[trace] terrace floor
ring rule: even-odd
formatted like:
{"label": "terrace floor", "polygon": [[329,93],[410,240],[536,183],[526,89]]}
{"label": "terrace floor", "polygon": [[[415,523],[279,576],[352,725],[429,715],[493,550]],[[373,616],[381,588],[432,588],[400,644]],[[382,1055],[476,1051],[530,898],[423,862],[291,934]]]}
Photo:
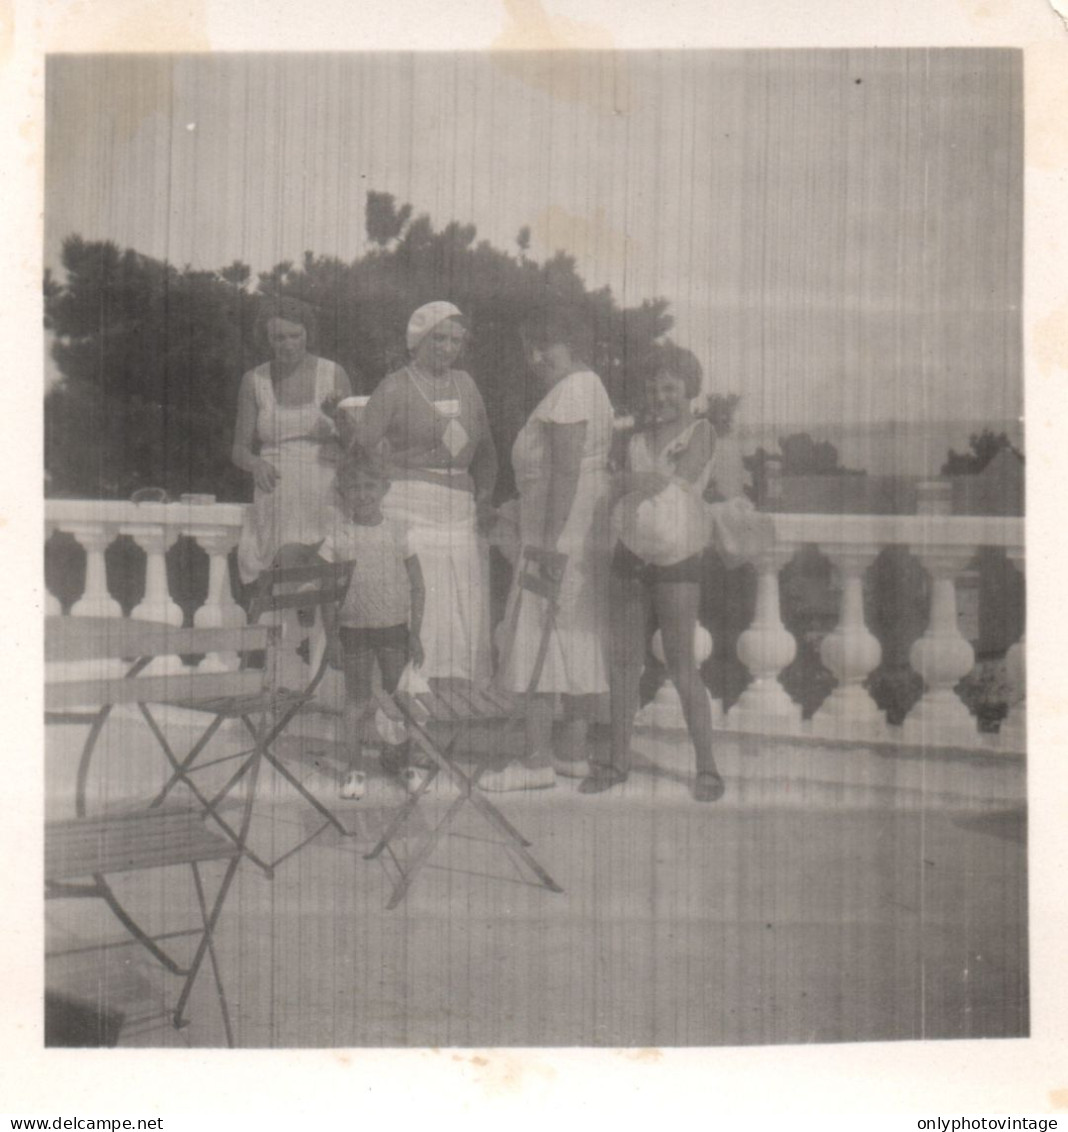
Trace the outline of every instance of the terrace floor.
{"label": "terrace floor", "polygon": [[[363,803],[335,803],[356,835],[344,838],[329,829],[280,866],[272,881],[243,863],[217,936],[239,1046],[250,1047],[689,1046],[1020,1036],[1028,1034],[1026,832],[1021,763],[777,740],[722,736],[719,756],[730,790],[718,805],[695,804],[688,792],[689,755],[684,743],[649,735],[638,738],[639,766],[622,791],[582,797],[569,779],[548,791],[498,797],[502,809],[533,842],[536,855],[565,891],[559,895],[525,884],[469,808],[397,910],[386,911],[391,878],[385,865],[362,858],[401,794],[386,778]],[[176,999],[179,984],[136,946],[95,947],[122,934],[96,902],[55,900],[45,906],[48,950],[86,949],[47,960],[47,985],[126,1015],[120,1045],[217,1047],[225,1040],[210,973],[205,967],[191,1001],[189,1028],[176,1032],[164,1012]],[[93,789],[111,801],[146,796],[163,763],[143,725],[115,718],[105,731]],[[258,794],[253,845],[276,857],[316,828],[317,817],[265,771]],[[121,890],[165,931],[197,921],[187,871],[129,878]],[[332,745],[312,726],[284,742],[283,756],[327,800],[335,795]],[[50,729],[49,810],[65,813],[81,730]],[[427,799],[428,817],[448,803],[445,796]],[[471,747],[488,746],[487,736],[471,735]]]}

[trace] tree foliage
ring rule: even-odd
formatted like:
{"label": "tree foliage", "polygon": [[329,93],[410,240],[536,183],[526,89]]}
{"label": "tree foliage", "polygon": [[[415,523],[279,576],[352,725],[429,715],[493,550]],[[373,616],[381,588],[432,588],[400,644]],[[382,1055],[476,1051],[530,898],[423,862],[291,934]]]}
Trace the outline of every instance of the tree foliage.
{"label": "tree foliage", "polygon": [[497,440],[504,456],[538,395],[525,366],[518,329],[532,309],[548,303],[581,308],[594,328],[594,366],[621,412],[637,406],[655,346],[673,326],[666,299],[656,299],[623,310],[607,288],[587,289],[574,258],[560,251],[541,264],[528,258],[520,240],[519,254],[508,254],[479,239],[475,226],[451,222],[437,232],[425,214],[413,218],[410,204],[398,208],[391,194],[370,192],[366,209],[367,253],[352,262],[308,251],[300,263],[283,262],[260,274],[252,289],[250,268],[239,261],[213,272],[178,268],[111,244],[68,237],[63,246],[64,281],[45,275],[45,322],[55,333],[54,358],[63,377],[46,399],[46,464],[53,492],[84,497],[126,497],[140,486],[162,486],[173,494],[203,490],[223,499],[248,498],[249,486],[228,461],[238,382],[243,371],[265,360],[251,338],[257,301],[261,295],[294,295],[316,306],[321,331],[317,351],[346,368],[357,393],[369,393],[383,376],[405,361],[405,328],[412,309],[430,300],[447,299],[465,311],[472,333],[463,363],[482,389]]}
{"label": "tree foliage", "polygon": [[952,449],[949,450],[947,460],[941,469],[941,476],[976,474],[983,471],[1000,451],[1007,449],[1017,454],[1022,460],[1022,456],[1012,444],[1005,432],[995,433],[989,429],[985,429],[980,433],[971,435],[969,439],[969,452],[959,453]]}
{"label": "tree foliage", "polygon": [[780,475],[787,476],[835,475],[864,475],[864,470],[846,468],[841,465],[838,451],[835,445],[827,441],[817,441],[807,431],[788,435],[778,441],[780,452],[777,456],[760,446],[752,455],[743,457],[743,463],[749,473],[753,484],[750,494],[756,502],[762,502],[766,493],[768,472],[767,463],[774,458],[780,462]]}

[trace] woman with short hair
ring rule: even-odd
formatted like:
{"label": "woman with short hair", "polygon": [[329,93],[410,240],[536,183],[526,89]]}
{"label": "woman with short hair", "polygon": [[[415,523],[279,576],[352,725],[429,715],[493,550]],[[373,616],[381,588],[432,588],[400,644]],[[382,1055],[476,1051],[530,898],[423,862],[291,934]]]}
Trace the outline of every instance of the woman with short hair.
{"label": "woman with short hair", "polygon": [[256,340],[274,359],[246,373],[240,385],[232,458],[234,464],[254,477],[254,501],[248,510],[237,551],[241,580],[248,585],[273,565],[295,565],[310,561],[332,524],[332,486],[340,450],[336,429],[323,407],[351,393],[350,381],[341,367],[311,352],[316,346],[317,329],[314,311],[308,304],[294,298],[265,299],[259,308],[255,329]]}
{"label": "woman with short hair", "polygon": [[[577,312],[561,311],[544,314],[524,326],[523,338],[528,365],[542,387],[543,397],[518,435],[511,455],[520,497],[520,535],[522,544],[568,555],[559,584],[558,607],[536,692],[527,698],[524,758],[478,780],[484,790],[503,791],[552,787],[557,773],[580,778],[590,770],[583,756],[587,725],[597,697],[608,692],[608,672],[604,646],[609,555],[608,528],[610,485],[608,458],[612,442],[614,414],[604,386],[589,364],[592,352],[590,327]],[[505,671],[506,683],[517,693],[528,689],[548,614],[544,600],[527,591],[523,597]],[[554,752],[552,740],[554,697],[563,697],[564,733],[560,753]]]}

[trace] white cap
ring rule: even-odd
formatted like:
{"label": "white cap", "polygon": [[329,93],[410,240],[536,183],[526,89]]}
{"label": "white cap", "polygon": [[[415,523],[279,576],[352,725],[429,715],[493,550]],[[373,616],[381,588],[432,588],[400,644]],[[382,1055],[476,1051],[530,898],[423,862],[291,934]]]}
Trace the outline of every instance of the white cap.
{"label": "white cap", "polygon": [[415,351],[426,334],[440,323],[450,318],[463,318],[462,312],[454,305],[445,301],[435,301],[419,307],[412,315],[407,326],[407,344],[409,351]]}

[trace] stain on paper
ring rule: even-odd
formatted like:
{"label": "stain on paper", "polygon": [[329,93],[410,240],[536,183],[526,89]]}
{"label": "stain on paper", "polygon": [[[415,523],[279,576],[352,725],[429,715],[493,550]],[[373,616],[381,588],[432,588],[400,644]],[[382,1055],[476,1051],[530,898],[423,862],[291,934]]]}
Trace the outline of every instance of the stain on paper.
{"label": "stain on paper", "polygon": [[534,1088],[547,1086],[557,1075],[553,1068],[539,1062],[533,1057],[521,1058],[511,1054],[487,1051],[485,1056],[473,1055],[468,1060],[477,1070],[475,1081],[482,1089],[486,1096],[495,1098],[529,1092]]}
{"label": "stain on paper", "polygon": [[660,1062],[663,1057],[663,1053],[660,1049],[653,1047],[646,1048],[632,1049],[623,1051],[623,1055],[629,1060],[645,1064],[654,1064]]}
{"label": "stain on paper", "polygon": [[496,50],[550,50],[573,49],[602,50],[612,48],[615,42],[608,29],[598,25],[583,23],[561,16],[548,14],[540,0],[503,0],[509,23],[493,45]]}
{"label": "stain on paper", "polygon": [[45,38],[50,51],[87,53],[98,52],[193,52],[210,50],[211,46],[207,28],[207,0],[189,0],[179,5],[170,0],[126,0],[121,4],[101,4],[85,0],[76,0],[68,4],[59,3],[49,6],[44,22]]}
{"label": "stain on paper", "polygon": [[1059,307],[1044,317],[1035,321],[1032,327],[1032,351],[1041,372],[1048,376],[1057,368],[1068,369],[1068,303]]}
{"label": "stain on paper", "polygon": [[1068,119],[1068,36],[1064,42],[1047,41],[1030,45],[1024,55],[1026,162],[1028,166],[1050,169],[1061,169],[1068,161],[1068,130],[1064,127]]}
{"label": "stain on paper", "polygon": [[13,49],[14,39],[14,0],[0,0],[0,62],[6,61]]}
{"label": "stain on paper", "polygon": [[1068,1110],[1068,1088],[1053,1090],[1049,1092],[1049,1101],[1051,1108],[1059,1111]]}
{"label": "stain on paper", "polygon": [[[616,44],[608,28],[547,13],[540,0],[502,0],[508,21],[504,30],[492,44],[494,62],[502,70],[528,85],[549,94],[553,99],[582,104],[605,114],[622,115],[629,112],[631,97],[625,53],[612,50]],[[611,52],[611,77],[607,82],[603,74],[603,62],[594,69],[585,55],[586,51]]]}

